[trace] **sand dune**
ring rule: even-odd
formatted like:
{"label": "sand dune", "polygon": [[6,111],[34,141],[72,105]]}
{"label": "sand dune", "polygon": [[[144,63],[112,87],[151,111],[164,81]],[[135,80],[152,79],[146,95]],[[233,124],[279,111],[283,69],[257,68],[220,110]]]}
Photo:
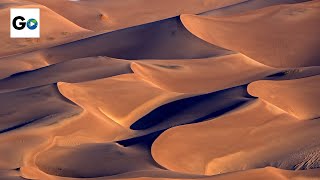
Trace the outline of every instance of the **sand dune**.
{"label": "sand dune", "polygon": [[[85,109],[91,109],[96,114],[101,114],[101,116],[106,116],[121,125],[121,126],[128,127],[139,118],[150,112],[153,108],[160,106],[165,103],[171,102],[175,100],[192,96],[192,94],[177,93],[164,90],[142,81],[133,74],[129,74],[127,75],[122,75],[105,79],[75,84],[59,83],[59,89],[65,96]],[[121,102],[126,102],[125,105]]]}
{"label": "sand dune", "polygon": [[[319,92],[320,70],[318,49],[319,45],[319,0],[268,0],[169,0],[1,0],[0,5],[0,18],[4,20],[0,27],[0,180],[113,180],[261,180],[320,180],[320,115]],[[41,9],[41,39],[9,39],[9,9],[18,7],[23,8],[35,7]]]}
{"label": "sand dune", "polygon": [[[201,123],[182,126],[170,129],[163,133],[154,143],[152,147],[152,154],[155,160],[161,165],[171,170],[190,173],[211,175],[250,169],[268,166],[278,167],[284,169],[306,169],[319,167],[318,161],[313,159],[319,159],[319,141],[315,137],[319,136],[319,125],[318,120],[301,122],[292,116],[286,113],[280,109],[268,103],[258,100],[238,110],[218,118]],[[192,153],[192,156],[187,155]]]}
{"label": "sand dune", "polygon": [[206,93],[226,89],[245,84],[278,72],[279,70],[261,64],[241,54],[233,54],[224,56],[204,59],[192,60],[193,61],[185,60],[166,60],[168,61],[161,60],[139,61],[131,65],[133,71],[142,78],[162,88],[170,91],[188,93]]}
{"label": "sand dune", "polygon": [[[18,91],[7,93],[0,93],[2,103],[3,102],[8,102],[4,104],[0,103],[1,115],[0,119],[1,123],[0,128],[0,133],[2,133],[15,129],[26,126],[31,126],[44,123],[47,124],[53,123],[59,119],[68,117],[72,116],[81,112],[80,108],[69,102],[67,102],[54,85],[49,85],[36,88],[31,88],[24,91]],[[23,102],[28,102],[32,104],[24,108],[25,104]],[[45,106],[45,104],[50,104],[50,106]],[[50,121],[45,121],[45,119],[50,119]],[[15,111],[19,108],[19,112]]]}
{"label": "sand dune", "polygon": [[169,103],[163,105],[155,109],[148,114],[139,119],[130,126],[131,129],[138,130],[139,134],[143,134],[167,129],[176,126],[190,123],[194,123],[204,121],[221,115],[233,109],[242,105],[252,99],[246,92],[246,86],[241,86],[232,88],[207,94],[201,95],[179,100]]}
{"label": "sand dune", "polygon": [[111,175],[128,172],[128,171],[147,170],[157,169],[152,163],[153,161],[150,155],[146,155],[143,151],[132,148],[126,148],[117,144],[86,144],[74,148],[58,147],[54,147],[38,156],[36,162],[40,169],[51,174],[56,175],[67,177],[72,177],[85,178],[106,176]]}
{"label": "sand dune", "polygon": [[320,75],[301,79],[297,79],[285,81],[259,81],[251,83],[248,88],[248,91],[251,95],[256,96],[278,107],[287,112],[300,119],[314,119],[320,117],[319,111],[320,101],[314,101],[314,97],[317,97],[319,94],[319,89]]}
{"label": "sand dune", "polygon": [[314,66],[319,65],[319,53],[317,50],[320,41],[318,36],[320,27],[319,0],[310,2],[288,5],[283,5],[275,6],[259,10],[236,16],[222,17],[205,17],[193,15],[182,15],[181,18],[183,23],[188,30],[200,38],[205,40],[213,44],[229,49],[240,52],[247,56],[267,65],[277,67],[291,67]]}
{"label": "sand dune", "polygon": [[[178,16],[174,18],[168,19],[148,24],[99,35],[73,42],[53,47],[24,54],[2,58],[0,58],[0,78],[4,78],[19,72],[28,71],[44,67],[44,66],[61,62],[68,60],[94,56],[105,56],[123,59],[158,59],[205,58],[220,55],[229,54],[232,52],[210,44],[197,38],[185,29]],[[127,39],[124,41],[121,39]]]}
{"label": "sand dune", "polygon": [[[60,63],[50,66],[46,68],[39,69],[35,71],[30,71],[16,74],[0,81],[0,92],[11,91],[19,89],[24,89],[32,87],[41,86],[59,82],[65,82],[74,83],[81,82],[114,76],[120,74],[131,73],[130,65],[129,61],[119,60],[106,57],[90,57],[88,58],[76,59]],[[45,79],[41,77],[46,77]]]}
{"label": "sand dune", "polygon": [[98,31],[109,31],[143,24],[176,16],[185,13],[192,13],[196,14],[202,12],[218,8],[245,1],[246,0],[228,0],[223,2],[215,0],[186,0],[182,2],[178,0],[147,1],[143,0],[135,0],[137,1],[127,0],[123,1],[113,0],[104,1],[98,0],[92,0],[88,1],[84,0],[73,1],[67,0],[49,0],[45,1],[39,0],[29,0],[46,6],[70,20],[78,25],[87,29]]}

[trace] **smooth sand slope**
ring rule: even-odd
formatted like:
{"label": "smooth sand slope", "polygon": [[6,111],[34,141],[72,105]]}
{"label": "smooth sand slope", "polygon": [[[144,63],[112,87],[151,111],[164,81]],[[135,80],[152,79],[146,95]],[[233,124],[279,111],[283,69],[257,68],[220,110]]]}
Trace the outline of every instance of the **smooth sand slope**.
{"label": "smooth sand slope", "polygon": [[183,2],[179,0],[164,0],[160,1],[152,0],[148,1],[144,0],[123,0],[125,1],[111,0],[106,1],[100,0],[74,0],[76,1],[68,0],[48,0],[44,1],[40,0],[29,0],[43,5],[58,13],[71,21],[84,28],[96,31],[109,31],[143,24],[176,16],[185,13],[191,13],[195,14],[210,10],[215,9],[245,1],[246,0],[227,0],[223,1],[215,0],[184,0]]}
{"label": "smooth sand slope", "polygon": [[203,59],[195,59],[191,61],[187,60],[153,60],[137,61],[131,65],[133,71],[143,79],[165,89],[176,92],[193,93],[208,93],[242,85],[265,77],[276,73],[282,70],[269,67],[259,63],[239,53],[238,54],[234,54],[211,58]]}
{"label": "smooth sand slope", "polygon": [[267,65],[277,67],[291,67],[314,66],[319,65],[319,61],[320,55],[318,51],[319,44],[320,22],[320,13],[319,9],[320,1],[312,1],[308,2],[289,5],[280,5],[249,12],[245,14],[225,17],[207,17],[192,15],[182,15],[181,18],[183,23],[188,30],[200,38],[218,46],[240,52],[247,56]]}
{"label": "smooth sand slope", "polygon": [[5,18],[5,24],[9,24],[8,17],[9,9],[13,7],[37,7],[41,9],[41,39],[9,39],[7,26],[0,26],[0,180],[207,180],[320,180],[320,108],[319,92],[320,72],[318,48],[319,44],[319,1],[289,0],[270,1],[264,0],[121,0],[2,0],[0,4],[0,19]]}
{"label": "smooth sand slope", "polygon": [[154,143],[152,147],[152,155],[157,162],[168,169],[180,172],[185,172],[211,175],[237,171],[269,166],[292,170],[297,169],[307,169],[319,167],[319,149],[320,147],[318,138],[319,134],[319,125],[318,120],[300,122],[297,119],[274,106],[261,100],[258,100],[238,110],[218,118],[201,123],[182,126],[170,129],[162,134]]}
{"label": "smooth sand slope", "polygon": [[73,59],[95,56],[105,56],[123,59],[179,59],[184,58],[188,59],[193,58],[204,58],[226,54],[230,54],[232,52],[210,44],[196,37],[186,30],[178,17],[168,19],[139,26],[99,35],[73,42],[32,52],[8,57],[0,58],[0,78],[4,78],[16,73],[26,71],[37,69],[45,66]]}
{"label": "smooth sand slope", "polygon": [[[139,118],[150,112],[153,108],[160,106],[165,103],[171,102],[185,97],[192,96],[192,94],[179,93],[167,91],[156,87],[151,84],[145,82],[138,78],[133,74],[127,74],[99,80],[75,84],[59,83],[59,88],[65,96],[85,109],[92,109],[94,112],[110,118],[122,126],[126,127],[130,127],[131,124]],[[124,105],[123,102],[127,102]]]}
{"label": "smooth sand slope", "polygon": [[319,96],[320,80],[320,75],[306,78],[298,79],[283,81],[259,81],[251,83],[248,88],[248,92],[252,95],[260,98],[278,107],[296,117],[299,119],[306,120],[314,119],[320,117],[319,106],[320,106],[320,102],[315,100],[315,97]]}

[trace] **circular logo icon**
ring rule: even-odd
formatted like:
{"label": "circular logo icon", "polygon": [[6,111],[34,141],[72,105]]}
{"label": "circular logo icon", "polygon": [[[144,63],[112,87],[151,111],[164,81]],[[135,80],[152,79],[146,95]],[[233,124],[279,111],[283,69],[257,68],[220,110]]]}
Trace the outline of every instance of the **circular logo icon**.
{"label": "circular logo icon", "polygon": [[38,23],[37,20],[33,19],[29,19],[27,22],[27,27],[31,30],[33,30],[37,28],[38,27]]}

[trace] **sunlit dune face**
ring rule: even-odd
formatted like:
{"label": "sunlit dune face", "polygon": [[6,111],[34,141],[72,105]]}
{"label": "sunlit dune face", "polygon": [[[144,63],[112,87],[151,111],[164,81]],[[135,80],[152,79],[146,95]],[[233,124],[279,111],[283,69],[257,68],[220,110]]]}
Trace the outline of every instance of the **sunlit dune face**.
{"label": "sunlit dune face", "polygon": [[[31,179],[36,180],[108,180],[113,179],[132,180],[319,180],[320,174],[320,0],[279,0],[275,1],[259,0],[49,0],[1,0],[0,8],[0,179],[7,180]],[[41,18],[29,17],[16,25],[22,26],[26,22],[26,29],[17,31],[25,33],[39,27],[40,38],[12,38],[10,26],[14,27],[11,12],[12,8],[39,9]]]}

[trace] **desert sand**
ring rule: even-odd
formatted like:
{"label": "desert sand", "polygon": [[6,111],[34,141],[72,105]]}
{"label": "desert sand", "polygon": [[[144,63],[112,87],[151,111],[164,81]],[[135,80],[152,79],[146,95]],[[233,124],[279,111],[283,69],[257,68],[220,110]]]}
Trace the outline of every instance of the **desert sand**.
{"label": "desert sand", "polygon": [[[184,0],[13,0],[0,0],[0,60],[0,180],[81,180],[233,180],[320,180],[320,0]],[[41,12],[41,39],[10,39],[10,8],[39,8]]]}

